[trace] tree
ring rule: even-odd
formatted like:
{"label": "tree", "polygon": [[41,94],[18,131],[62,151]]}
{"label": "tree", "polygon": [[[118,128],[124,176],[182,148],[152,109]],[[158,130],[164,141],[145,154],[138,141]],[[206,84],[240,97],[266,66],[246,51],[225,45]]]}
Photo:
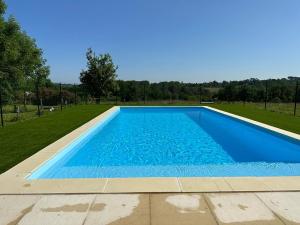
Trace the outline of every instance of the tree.
{"label": "tree", "polygon": [[117,76],[116,72],[119,67],[115,66],[110,55],[111,54],[101,54],[98,56],[93,52],[91,48],[89,48],[86,53],[87,63],[87,69],[82,71],[80,74],[80,79],[81,83],[85,86],[90,94],[94,97],[96,97],[98,104],[102,95],[106,96],[110,93],[114,91],[115,84]]}
{"label": "tree", "polygon": [[49,67],[45,66],[45,61],[44,61],[40,64],[36,65],[34,72],[31,77],[33,79],[35,86],[35,90],[37,102],[38,110],[38,115],[40,116],[41,113],[40,108],[41,103],[40,92],[40,86],[42,86],[46,80],[47,77],[49,73]]}
{"label": "tree", "polygon": [[17,89],[20,78],[22,75],[18,61],[19,48],[18,43],[19,34],[20,28],[16,21],[11,16],[6,22],[1,15],[0,43],[0,76],[2,80],[2,84],[5,96],[9,96],[14,95],[14,91]]}
{"label": "tree", "polygon": [[43,76],[40,78],[46,79],[49,74],[49,67],[45,66],[46,61],[43,57],[43,51],[37,47],[35,40],[30,37],[23,31],[22,31],[20,26],[14,17],[10,16],[6,21],[3,16],[5,12],[6,6],[2,0],[0,0],[0,77],[5,97],[14,101],[15,97],[23,88],[24,94],[29,81],[35,79],[38,70],[44,69]]}

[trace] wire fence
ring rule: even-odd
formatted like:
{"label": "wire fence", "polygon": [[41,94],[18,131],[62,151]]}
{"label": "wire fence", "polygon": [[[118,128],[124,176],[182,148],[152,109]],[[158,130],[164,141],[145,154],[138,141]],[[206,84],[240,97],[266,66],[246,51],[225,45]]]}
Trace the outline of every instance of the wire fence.
{"label": "wire fence", "polygon": [[[59,84],[53,88],[45,87],[41,88],[37,87],[35,91],[19,91],[17,98],[13,101],[4,95],[0,85],[0,118],[2,127],[6,125],[47,115],[59,111],[63,111],[64,109],[78,105],[95,104],[128,105],[193,105],[217,103],[217,104],[225,102],[214,98],[212,94],[207,95],[207,93],[201,85],[196,86],[192,97],[183,97],[182,93],[176,92],[176,90],[164,92],[166,90],[155,90],[161,93],[161,99],[157,99],[156,93],[151,93],[151,89],[145,85],[138,89],[134,89],[130,90],[131,98],[128,97],[122,88],[116,90],[108,96],[98,98],[92,97],[79,85],[65,85]],[[277,88],[266,82],[264,93],[264,101],[256,102],[246,95],[243,101],[227,101],[226,103],[242,104],[270,111],[288,114],[296,116],[300,116],[299,95],[299,83],[288,89],[295,91],[284,102],[282,94],[285,90],[278,91]]]}

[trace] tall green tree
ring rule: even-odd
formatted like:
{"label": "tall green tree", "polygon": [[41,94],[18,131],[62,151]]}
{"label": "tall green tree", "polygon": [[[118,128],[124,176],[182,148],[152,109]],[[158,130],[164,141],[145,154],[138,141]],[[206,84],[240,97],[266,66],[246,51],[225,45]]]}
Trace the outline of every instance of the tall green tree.
{"label": "tall green tree", "polygon": [[0,1],[0,76],[2,88],[7,99],[11,99],[13,101],[17,93],[29,87],[28,83],[35,81],[39,70],[48,71],[41,76],[46,79],[49,74],[49,68],[46,64],[46,61],[43,57],[43,53],[41,49],[37,47],[35,40],[22,31],[20,26],[14,17],[10,16],[7,20],[4,19],[4,15],[6,7],[5,3],[1,0]]}
{"label": "tall green tree", "polygon": [[97,99],[97,102],[101,102],[100,101],[101,96],[106,96],[113,92],[115,87],[115,84],[117,76],[116,72],[118,68],[112,61],[112,57],[108,54],[101,54],[98,56],[93,52],[91,48],[89,48],[86,53],[87,63],[87,68],[80,73],[80,80],[90,94]]}

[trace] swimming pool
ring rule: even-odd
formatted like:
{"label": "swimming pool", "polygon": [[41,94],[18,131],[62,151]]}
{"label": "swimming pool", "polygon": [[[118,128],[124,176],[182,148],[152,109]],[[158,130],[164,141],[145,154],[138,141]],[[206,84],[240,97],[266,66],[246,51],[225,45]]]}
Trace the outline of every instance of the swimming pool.
{"label": "swimming pool", "polygon": [[31,174],[28,179],[90,178],[143,177],[199,177],[238,176],[300,176],[300,141],[266,129],[203,107],[119,107],[103,120],[78,138]]}

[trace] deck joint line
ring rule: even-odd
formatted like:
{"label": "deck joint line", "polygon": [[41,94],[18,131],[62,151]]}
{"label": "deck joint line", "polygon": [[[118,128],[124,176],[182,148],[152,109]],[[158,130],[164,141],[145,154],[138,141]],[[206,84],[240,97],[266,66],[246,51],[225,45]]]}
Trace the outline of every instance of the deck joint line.
{"label": "deck joint line", "polygon": [[211,207],[209,201],[207,199],[206,193],[205,195],[204,193],[202,194],[205,204],[206,202],[206,206],[207,204],[208,210],[209,210],[217,225],[221,225],[218,220],[217,216],[215,215],[214,211]]}
{"label": "deck joint line", "polygon": [[254,192],[254,194],[264,206],[268,208],[274,215],[278,220],[279,218],[279,221],[283,223],[285,225],[287,225],[278,214],[267,205],[259,196],[258,194],[257,196],[257,192]]}
{"label": "deck joint line", "polygon": [[176,176],[177,183],[180,189],[180,192],[183,192],[183,188],[181,183],[178,176],[177,178]]}
{"label": "deck joint line", "polygon": [[152,225],[152,218],[151,205],[151,193],[149,193],[149,225]]}
{"label": "deck joint line", "polygon": [[227,183],[231,189],[231,191],[234,191],[234,189],[230,183],[230,182],[227,181],[227,179],[224,179],[225,183]]}
{"label": "deck joint line", "polygon": [[102,191],[104,193],[107,185],[108,183],[109,178],[106,178],[105,184],[104,185]]}
{"label": "deck joint line", "polygon": [[87,211],[86,215],[82,224],[83,225],[85,225],[89,214],[90,214],[90,210],[92,206],[93,206],[96,201],[97,195],[95,195],[93,201],[90,203],[88,208]]}

